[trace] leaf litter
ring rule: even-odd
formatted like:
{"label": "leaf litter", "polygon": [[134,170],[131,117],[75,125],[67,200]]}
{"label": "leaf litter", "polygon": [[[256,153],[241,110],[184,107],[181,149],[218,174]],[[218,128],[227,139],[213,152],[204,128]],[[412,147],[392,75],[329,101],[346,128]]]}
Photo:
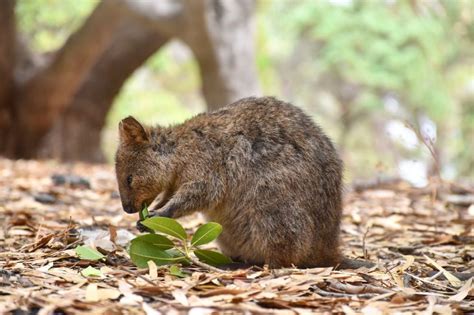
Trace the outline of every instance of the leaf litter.
{"label": "leaf litter", "polygon": [[[398,180],[388,185],[376,185],[352,190],[346,194],[342,232],[343,255],[353,259],[367,259],[377,264],[372,268],[348,269],[321,268],[303,269],[290,268],[271,270],[266,267],[217,272],[198,266],[158,266],[151,261],[146,268],[135,268],[127,252],[128,241],[138,234],[135,228],[137,217],[123,213],[117,192],[114,173],[111,166],[30,161],[0,160],[0,314],[62,314],[121,314],[202,313],[221,312],[236,313],[283,314],[333,312],[351,314],[424,313],[459,313],[474,312],[474,216],[473,205],[465,202],[474,196],[474,186],[456,183],[432,183],[428,188],[416,189]],[[194,232],[205,222],[198,214],[180,220],[189,234]],[[85,250],[86,259],[80,259],[75,249],[83,245],[94,250]],[[212,242],[206,249],[216,249]]]}

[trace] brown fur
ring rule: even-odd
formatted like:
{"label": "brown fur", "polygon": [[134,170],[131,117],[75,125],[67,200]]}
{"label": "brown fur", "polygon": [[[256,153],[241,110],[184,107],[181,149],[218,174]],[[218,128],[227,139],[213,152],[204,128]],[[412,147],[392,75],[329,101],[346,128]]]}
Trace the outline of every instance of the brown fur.
{"label": "brown fur", "polygon": [[[272,267],[289,266],[293,264],[300,267],[334,265],[340,261],[339,244],[339,230],[341,214],[342,164],[330,140],[317,125],[297,107],[270,97],[245,98],[214,112],[200,114],[179,125],[168,127],[143,127],[132,117],[125,118],[120,125],[120,145],[116,155],[116,171],[123,207],[128,213],[137,212],[145,204],[149,205],[160,193],[157,215],[176,218],[198,211],[202,212],[208,219],[220,223],[224,228],[218,241],[223,253],[241,261],[254,264],[268,264]],[[131,177],[130,186],[126,180]]]}

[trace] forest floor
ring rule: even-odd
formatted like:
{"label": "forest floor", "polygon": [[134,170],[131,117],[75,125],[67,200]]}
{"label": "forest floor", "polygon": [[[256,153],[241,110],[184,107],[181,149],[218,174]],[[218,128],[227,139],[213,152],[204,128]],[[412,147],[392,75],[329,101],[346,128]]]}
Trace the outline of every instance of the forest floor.
{"label": "forest floor", "polygon": [[[432,314],[474,312],[474,209],[473,203],[474,188],[451,183],[419,189],[400,183],[350,189],[346,196],[342,229],[343,252],[349,258],[364,258],[376,263],[376,267],[353,270],[335,270],[331,268],[270,270],[266,268],[216,272],[194,266],[182,267],[187,276],[182,278],[171,275],[167,266],[138,270],[131,262],[125,249],[127,243],[137,232],[135,228],[136,216],[124,213],[121,208],[112,167],[77,164],[66,165],[53,162],[0,160],[0,314],[145,314],[175,313],[208,314],[212,312],[282,314],[333,312],[351,314],[383,314],[399,312]],[[95,246],[108,256],[105,261],[85,261],[78,258],[74,250],[80,244]],[[197,215],[180,220],[189,232],[195,229],[204,221]],[[89,265],[101,270],[97,276],[84,276],[83,271]],[[83,178],[72,177],[72,173]]]}

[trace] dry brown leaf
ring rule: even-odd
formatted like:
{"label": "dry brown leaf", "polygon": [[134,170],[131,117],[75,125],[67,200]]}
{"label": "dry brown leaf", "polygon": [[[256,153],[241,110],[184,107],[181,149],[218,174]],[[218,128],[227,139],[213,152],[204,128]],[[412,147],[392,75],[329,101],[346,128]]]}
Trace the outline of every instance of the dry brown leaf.
{"label": "dry brown leaf", "polygon": [[119,290],[117,289],[113,289],[109,288],[107,289],[98,289],[98,295],[99,301],[110,299],[114,300],[118,298],[121,294]]}
{"label": "dry brown leaf", "polygon": [[427,259],[429,263],[431,263],[436,268],[443,273],[443,275],[447,278],[451,285],[452,285],[455,287],[460,287],[462,284],[462,282],[456,277],[446,270],[440,265],[436,262],[430,258],[428,256],[424,255],[425,259]]}
{"label": "dry brown leaf", "polygon": [[406,270],[412,266],[415,260],[415,257],[411,255],[407,255],[403,257],[405,258],[406,262],[399,268],[399,272],[402,273]]}
{"label": "dry brown leaf", "polygon": [[90,283],[87,287],[85,293],[85,300],[88,302],[95,302],[99,301],[98,290],[97,284],[95,283]]}
{"label": "dry brown leaf", "polygon": [[109,225],[109,229],[110,241],[115,244],[116,243],[117,235],[117,230],[116,226],[112,225]]}
{"label": "dry brown leaf", "polygon": [[202,297],[207,297],[219,295],[236,295],[245,293],[246,291],[241,290],[237,289],[225,288],[217,288],[219,289],[209,290],[204,292],[198,295]]}
{"label": "dry brown leaf", "polygon": [[183,290],[173,290],[171,293],[173,297],[174,297],[177,302],[184,306],[189,306],[189,304],[188,300],[186,296],[186,292]]}
{"label": "dry brown leaf", "polygon": [[123,280],[119,280],[118,287],[118,288],[120,292],[123,296],[120,300],[121,305],[122,304],[129,305],[137,305],[142,303],[144,299],[140,296],[133,293],[131,288],[133,287]]}
{"label": "dry brown leaf", "polygon": [[358,313],[356,312],[351,308],[347,305],[342,305],[342,312],[343,310],[344,314],[349,315],[355,315]]}
{"label": "dry brown leaf", "polygon": [[150,260],[146,263],[148,264],[149,272],[150,279],[153,280],[157,279],[158,275],[157,265],[156,265],[154,261]]}
{"label": "dry brown leaf", "polygon": [[398,293],[396,294],[392,297],[390,301],[392,302],[390,303],[398,304],[402,304],[406,302],[406,298],[405,295]]}
{"label": "dry brown leaf", "polygon": [[463,300],[469,295],[471,290],[474,288],[473,283],[473,278],[470,278],[470,279],[466,281],[462,287],[458,290],[458,293],[452,296],[447,300],[451,301],[454,301],[459,302]]}
{"label": "dry brown leaf", "polygon": [[51,262],[37,269],[37,270],[41,272],[48,272],[50,268],[52,268],[54,264]]}
{"label": "dry brown leaf", "polygon": [[144,311],[146,315],[160,315],[163,313],[159,311],[154,309],[154,308],[147,303],[142,303],[143,311]]}
{"label": "dry brown leaf", "polygon": [[[474,217],[466,208],[454,209],[446,207],[445,201],[432,198],[431,190],[422,190],[399,184],[369,191],[347,193],[342,225],[341,242],[344,256],[355,259],[366,256],[378,266],[372,269],[346,270],[333,270],[329,268],[300,269],[290,268],[273,271],[267,268],[231,271],[210,274],[191,267],[182,267],[192,275],[181,280],[171,276],[164,267],[153,271],[137,270],[131,263],[125,249],[130,239],[136,234],[135,223],[136,217],[124,213],[116,193],[116,184],[113,169],[102,165],[97,166],[73,164],[66,169],[64,165],[32,161],[12,161],[0,159],[0,222],[5,222],[5,227],[0,229],[0,308],[30,310],[37,306],[43,311],[53,310],[56,306],[66,313],[102,314],[106,313],[148,314],[189,312],[242,313],[276,313],[285,314],[323,312],[368,313],[405,313],[467,311],[472,307],[473,290],[465,281],[453,296],[453,284],[448,284],[443,274],[435,276],[431,267],[438,268],[421,255],[426,254],[440,266],[467,274],[466,264],[474,254],[471,237]],[[94,264],[106,277],[90,289],[88,281],[78,273],[90,263],[76,260],[74,251],[83,230],[93,231],[96,235],[95,239],[110,245],[113,252],[106,261]],[[86,174],[92,189],[76,189],[54,186],[50,179],[51,173],[61,171],[68,173]],[[62,202],[45,206],[35,202],[31,196],[38,193],[49,193]],[[190,234],[204,221],[196,215],[180,219]],[[100,301],[88,302],[85,298],[88,287],[92,299]],[[117,290],[124,296],[116,303]],[[72,224],[76,226],[76,232],[69,229]],[[115,246],[111,241],[116,233]],[[460,279],[453,271],[448,273]],[[435,186],[442,192],[443,186]],[[152,286],[148,280],[154,277]]]}

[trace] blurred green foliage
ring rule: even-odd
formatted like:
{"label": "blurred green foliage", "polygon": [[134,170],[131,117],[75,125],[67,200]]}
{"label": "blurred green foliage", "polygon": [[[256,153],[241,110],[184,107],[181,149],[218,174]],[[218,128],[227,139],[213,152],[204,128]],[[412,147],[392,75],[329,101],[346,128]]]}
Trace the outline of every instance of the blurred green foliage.
{"label": "blurred green foliage", "polygon": [[18,18],[18,27],[28,39],[34,50],[41,52],[51,51],[59,48],[73,31],[79,27],[97,4],[99,0],[17,0],[16,11]]}
{"label": "blurred green foliage", "polygon": [[[416,126],[419,119],[427,116],[436,123],[438,132],[436,145],[442,160],[458,165],[459,175],[474,176],[473,156],[474,136],[472,128],[473,121],[467,118],[460,119],[463,111],[473,112],[472,104],[464,100],[467,94],[473,95],[474,74],[474,2],[470,1],[360,1],[299,1],[297,5],[290,1],[275,1],[265,14],[269,27],[268,36],[275,41],[274,46],[281,47],[276,64],[291,64],[286,67],[285,76],[291,76],[291,84],[287,98],[309,103],[317,94],[318,87],[334,96],[333,106],[339,107],[339,113],[333,118],[337,129],[350,128],[351,132],[344,137],[345,149],[353,155],[365,157],[349,167],[362,177],[367,170],[367,161],[376,153],[382,161],[386,152],[377,152],[373,139],[383,137],[374,125],[381,115],[388,119],[397,118]],[[386,110],[387,98],[395,99],[399,107],[398,114],[394,115]],[[278,36],[271,36],[274,30],[278,30]]]}
{"label": "blurred green foliage", "polygon": [[[369,176],[380,169],[394,171],[398,160],[405,157],[431,160],[425,149],[421,148],[412,153],[391,142],[384,128],[389,120],[396,119],[416,126],[421,118],[427,117],[436,123],[437,133],[436,146],[442,162],[455,167],[459,176],[474,176],[473,154],[474,144],[474,2],[470,0],[436,0],[430,1],[404,0],[378,1],[374,0],[280,1],[261,0],[257,2],[256,31],[257,64],[264,93],[281,97],[303,107],[315,116],[317,120],[336,140],[343,150],[349,176]],[[183,45],[172,42],[155,54],[127,82],[117,98],[108,118],[103,139],[104,147],[111,157],[115,146],[117,122],[123,117],[131,114],[148,123],[170,124],[182,121],[205,108],[200,92],[200,81],[196,63],[191,54]],[[38,53],[58,49],[73,30],[80,25],[99,1],[95,0],[18,0],[17,8],[19,28]]]}
{"label": "blurred green foliage", "polygon": [[[278,27],[289,32],[288,37],[295,41],[302,37],[320,47],[313,64],[323,73],[335,73],[344,80],[361,85],[368,93],[375,94],[391,91],[395,93],[414,110],[420,109],[426,111],[431,117],[437,120],[445,119],[453,104],[449,82],[450,68],[462,52],[462,41],[457,32],[453,32],[452,21],[439,15],[430,10],[425,13],[414,10],[408,1],[399,1],[393,5],[384,5],[379,1],[358,1],[352,6],[335,6],[323,1],[302,1],[297,7],[286,1],[281,1],[275,9],[275,14],[285,14],[286,19],[276,19],[274,22],[282,24]],[[376,106],[380,104],[375,97],[369,102],[363,102],[362,106]],[[457,8],[448,7],[458,13],[461,8],[459,4]],[[456,1],[445,1],[452,4]]]}

